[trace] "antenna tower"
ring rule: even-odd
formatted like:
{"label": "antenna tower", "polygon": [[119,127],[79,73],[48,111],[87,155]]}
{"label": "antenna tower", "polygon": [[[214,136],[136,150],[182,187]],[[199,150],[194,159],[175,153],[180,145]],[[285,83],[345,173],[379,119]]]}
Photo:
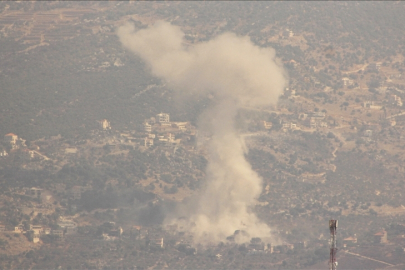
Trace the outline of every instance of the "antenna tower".
{"label": "antenna tower", "polygon": [[329,269],[332,270],[336,270],[338,265],[336,257],[337,250],[336,239],[336,232],[338,225],[338,220],[329,220],[330,238],[330,252]]}

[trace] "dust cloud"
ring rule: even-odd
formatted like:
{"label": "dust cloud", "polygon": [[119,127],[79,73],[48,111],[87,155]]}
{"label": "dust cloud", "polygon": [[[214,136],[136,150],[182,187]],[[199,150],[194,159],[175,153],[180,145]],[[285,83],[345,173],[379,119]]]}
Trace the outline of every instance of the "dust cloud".
{"label": "dust cloud", "polygon": [[[207,147],[209,153],[205,184],[199,193],[178,209],[177,215],[186,217],[175,221],[193,235],[194,241],[199,244],[216,243],[223,241],[237,230],[245,231],[236,237],[237,242],[246,242],[252,237],[271,238],[271,229],[251,211],[262,191],[262,180],[245,159],[247,149],[242,138],[234,126],[235,117],[239,109],[246,106],[257,107],[275,104],[287,83],[285,72],[275,56],[275,50],[271,48],[262,48],[253,44],[248,37],[242,37],[232,33],[224,33],[208,41],[190,45],[185,45],[184,34],[180,28],[163,21],[159,21],[145,29],[138,30],[131,24],[127,23],[117,29],[117,34],[123,46],[141,58],[147,65],[153,75],[164,80],[168,86],[184,95],[211,96],[213,103],[200,117],[198,129],[200,133],[212,135]],[[166,219],[166,223],[174,222],[176,218]]]}

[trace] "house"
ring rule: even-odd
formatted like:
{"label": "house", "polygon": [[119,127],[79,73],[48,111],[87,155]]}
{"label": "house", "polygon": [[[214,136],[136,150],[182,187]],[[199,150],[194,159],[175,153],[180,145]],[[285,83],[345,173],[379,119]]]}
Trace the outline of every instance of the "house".
{"label": "house", "polygon": [[103,240],[106,241],[110,241],[115,240],[115,236],[114,238],[109,236],[108,234],[104,233],[102,235]]}
{"label": "house", "polygon": [[70,193],[71,197],[75,200],[80,200],[81,198],[81,196],[82,190],[80,186],[74,186],[70,191]]}
{"label": "house", "polygon": [[166,228],[166,230],[169,234],[174,235],[176,234],[178,227],[178,225],[176,224],[170,224],[172,225],[167,225]]}
{"label": "house", "polygon": [[159,248],[163,249],[164,247],[164,239],[162,236],[161,238],[157,238],[150,241],[149,245],[152,247]]}
{"label": "house", "polygon": [[148,230],[147,228],[143,228],[143,227],[139,229],[139,239],[142,239],[148,236]]}
{"label": "house", "polygon": [[288,250],[293,250],[294,249],[294,245],[292,244],[285,244],[285,245]]}
{"label": "house", "polygon": [[20,224],[18,226],[14,227],[14,232],[17,233],[23,233],[24,231],[24,225]]}
{"label": "house", "polygon": [[372,63],[368,65],[368,70],[375,71],[379,71],[380,69],[381,63]]}
{"label": "house", "polygon": [[29,232],[29,238],[33,241],[31,242],[35,243],[39,242],[40,237],[40,233],[41,235],[43,229],[42,225],[32,225],[32,224],[28,227],[30,227]]}
{"label": "house", "polygon": [[76,154],[77,152],[77,148],[71,147],[67,148],[65,150],[66,155],[67,154]]}
{"label": "house", "polygon": [[12,145],[16,145],[18,140],[18,136],[12,133],[9,133],[4,136],[4,142],[9,144]]}
{"label": "house", "polygon": [[251,243],[248,245],[248,249],[251,250],[265,250],[266,248],[265,244],[261,242],[257,243]]}
{"label": "house", "polygon": [[21,154],[22,152],[22,158],[26,160],[30,160],[30,159],[34,158],[35,154],[34,151],[27,149],[22,149]]}
{"label": "house", "polygon": [[300,113],[298,117],[299,119],[305,121],[307,119],[308,115],[309,114],[301,113]]}
{"label": "house", "polygon": [[40,235],[38,234],[33,234],[32,238],[32,242],[34,243],[38,243],[40,239]]}
{"label": "house", "polygon": [[143,130],[148,133],[150,133],[152,130],[152,125],[148,124],[150,123],[145,122],[143,125]]}
{"label": "house", "polygon": [[39,234],[41,233],[43,229],[42,225],[32,225],[31,223],[30,228],[29,230],[34,232],[35,234]]}
{"label": "house", "polygon": [[61,220],[57,223],[66,233],[67,234],[73,234],[77,232],[77,226],[76,222],[69,220],[68,220],[61,218]]}
{"label": "house", "polygon": [[343,239],[343,246],[346,247],[349,245],[349,246],[353,244],[356,244],[357,242],[357,237],[355,233],[353,237],[350,237],[352,236]]}
{"label": "house", "polygon": [[31,197],[38,198],[41,196],[43,190],[42,189],[33,187],[28,190],[27,190],[25,194]]}
{"label": "house", "polygon": [[377,104],[373,101],[366,101],[364,102],[363,103],[363,107],[366,108],[372,109],[374,110],[378,110],[382,108],[382,105]]}
{"label": "house", "polygon": [[270,254],[274,253],[274,248],[271,244],[267,244],[267,250],[269,254],[270,252]]}
{"label": "house", "polygon": [[24,140],[20,138],[16,135],[12,133],[11,133],[4,135],[4,141],[5,143],[10,145],[12,149],[18,149],[20,145],[21,146],[26,146],[25,144],[25,140]]}
{"label": "house", "polygon": [[390,103],[400,107],[404,104],[403,103],[401,97],[400,97],[396,95],[390,95],[389,100]]}
{"label": "house", "polygon": [[350,79],[346,77],[344,77],[343,79],[342,77],[343,86],[345,87],[353,85],[353,80]]}
{"label": "house", "polygon": [[156,118],[159,123],[170,123],[170,115],[166,113],[159,113],[161,114],[157,114]]}
{"label": "house", "polygon": [[146,137],[144,140],[144,145],[145,147],[149,147],[154,145],[154,140],[151,138]]}
{"label": "house", "polygon": [[186,131],[188,126],[189,126],[189,123],[187,122],[173,122],[172,125],[172,127],[176,128],[181,131]]}
{"label": "house", "polygon": [[379,243],[383,244],[388,243],[387,236],[387,231],[386,233],[385,229],[383,229],[375,234],[374,235],[374,241],[375,243]]}
{"label": "house", "polygon": [[311,114],[311,118],[315,119],[316,120],[321,120],[325,119],[326,115],[325,112],[321,112],[317,111],[319,112],[314,112]]}
{"label": "house", "polygon": [[166,133],[168,134],[158,136],[158,140],[161,142],[174,143],[175,141],[175,137],[173,134],[169,133]]}
{"label": "house", "polygon": [[106,119],[104,119],[99,122],[100,124],[100,126],[102,130],[109,130],[111,129],[110,122]]}
{"label": "house", "polygon": [[283,37],[287,38],[292,37],[294,36],[294,32],[292,30],[286,29],[283,31]]}
{"label": "house", "polygon": [[273,124],[272,123],[272,122],[263,121],[264,128],[268,130],[271,129]]}
{"label": "house", "polygon": [[296,124],[291,122],[292,123],[283,123],[283,130],[285,131],[289,129],[290,130],[295,130],[297,128]]}
{"label": "house", "polygon": [[303,249],[307,247],[307,242],[305,241],[301,242],[298,242],[293,244],[295,250],[296,249]]}
{"label": "house", "polygon": [[[292,58],[289,62],[289,64],[293,66],[294,68],[298,66],[298,63],[293,59]],[[295,95],[295,91],[296,90],[291,90],[290,95],[293,96]],[[292,92],[294,91],[294,95]]]}
{"label": "house", "polygon": [[8,153],[4,150],[2,151],[0,151],[0,157],[3,157],[8,156]]}
{"label": "house", "polygon": [[116,237],[120,237],[122,235],[123,231],[122,227],[119,227],[111,229],[108,233],[109,236]]}
{"label": "house", "polygon": [[306,118],[306,120],[304,122],[306,126],[311,128],[313,129],[317,127],[317,123],[316,119],[312,118],[314,117],[308,117],[310,118]]}
{"label": "house", "polygon": [[[284,91],[284,95],[287,97],[291,97],[295,96],[296,92],[294,89],[292,89],[286,88]],[[295,64],[295,61],[293,60],[290,61],[294,61]]]}
{"label": "house", "polygon": [[52,230],[51,233],[56,239],[58,241],[62,241],[64,236],[64,234],[63,230]]}
{"label": "house", "polygon": [[0,225],[0,232],[4,232],[5,230],[5,225]]}
{"label": "house", "polygon": [[50,227],[43,227],[42,231],[39,233],[43,235],[47,235],[51,234],[51,230],[52,231]]}

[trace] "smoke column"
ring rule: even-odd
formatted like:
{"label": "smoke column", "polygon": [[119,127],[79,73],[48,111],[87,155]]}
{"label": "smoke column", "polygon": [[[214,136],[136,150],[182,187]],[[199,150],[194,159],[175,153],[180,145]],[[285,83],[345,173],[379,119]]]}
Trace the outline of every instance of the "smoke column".
{"label": "smoke column", "polygon": [[253,237],[270,237],[270,228],[258,219],[251,210],[262,191],[262,180],[245,159],[247,151],[243,140],[234,128],[234,120],[239,108],[246,106],[262,106],[275,104],[286,85],[286,78],[284,70],[276,60],[274,49],[255,46],[248,37],[241,37],[231,33],[224,33],[209,41],[187,46],[184,42],[184,34],[179,27],[159,20],[154,25],[138,31],[129,23],[118,28],[117,34],[123,46],[137,55],[145,62],[153,75],[163,79],[173,89],[183,94],[202,95],[213,95],[213,105],[200,116],[199,130],[212,135],[212,139],[208,142],[209,153],[205,184],[200,193],[178,211],[186,217],[187,229],[193,236],[196,243],[218,243],[238,230],[243,230],[250,235],[236,240],[243,243]]}

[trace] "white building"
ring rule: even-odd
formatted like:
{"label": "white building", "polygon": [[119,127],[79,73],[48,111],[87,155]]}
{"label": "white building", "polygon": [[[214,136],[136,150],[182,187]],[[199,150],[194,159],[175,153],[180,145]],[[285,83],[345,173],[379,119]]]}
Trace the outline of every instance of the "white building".
{"label": "white building", "polygon": [[69,234],[75,233],[77,230],[77,225],[74,221],[70,220],[62,219],[57,223],[62,229],[66,230],[66,233]]}
{"label": "white building", "polygon": [[159,113],[161,114],[157,114],[156,118],[159,123],[169,123],[170,121],[170,115],[165,113]]}
{"label": "white building", "polygon": [[12,144],[10,145],[14,145],[16,144],[18,140],[18,136],[16,134],[10,133],[8,135],[7,133],[4,137],[4,141],[7,143]]}
{"label": "white building", "polygon": [[403,104],[401,97],[400,97],[396,95],[391,95],[389,99],[390,102],[395,105],[401,107]]}
{"label": "white building", "polygon": [[148,124],[150,123],[145,122],[143,125],[143,127],[144,131],[150,133],[152,130],[152,125]]}
{"label": "white building", "polygon": [[146,137],[144,142],[144,146],[147,147],[153,146],[154,144],[154,140],[151,138]]}
{"label": "white building", "polygon": [[345,87],[353,85],[353,80],[350,79],[346,77],[344,77],[343,79],[342,77],[343,84]]}
{"label": "white building", "polygon": [[263,121],[264,127],[266,129],[271,129],[273,124],[271,123],[273,122],[269,122]]}
{"label": "white building", "polygon": [[155,247],[163,249],[164,247],[164,238],[159,238],[152,240],[150,243],[150,245]]}
{"label": "white building", "polygon": [[106,119],[104,119],[100,121],[100,127],[104,130],[109,130],[111,129],[110,122]]}
{"label": "white building", "polygon": [[294,36],[294,32],[291,30],[287,29],[283,32],[283,36],[286,37],[293,37]]}

